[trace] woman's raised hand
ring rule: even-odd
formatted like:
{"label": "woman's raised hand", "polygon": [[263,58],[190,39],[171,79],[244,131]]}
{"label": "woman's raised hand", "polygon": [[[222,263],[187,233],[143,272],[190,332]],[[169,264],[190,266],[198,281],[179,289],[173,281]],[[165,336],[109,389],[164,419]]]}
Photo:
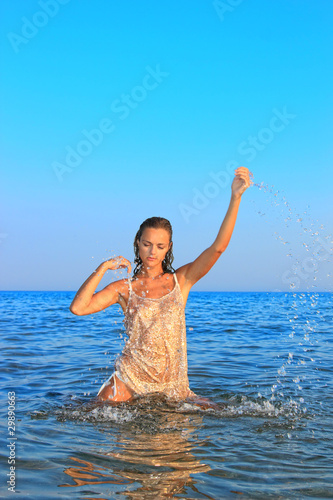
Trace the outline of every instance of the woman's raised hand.
{"label": "woman's raised hand", "polygon": [[130,261],[125,258],[121,256],[119,256],[110,259],[104,262],[103,261],[102,267],[103,265],[104,269],[115,270],[123,268],[127,268],[128,272],[128,275],[131,271],[131,265]]}
{"label": "woman's raised hand", "polygon": [[249,186],[253,184],[252,179],[253,175],[248,169],[248,168],[242,166],[242,167],[237,168],[235,171],[235,177],[232,183],[231,190],[232,188],[232,195],[236,197],[241,197],[241,196]]}

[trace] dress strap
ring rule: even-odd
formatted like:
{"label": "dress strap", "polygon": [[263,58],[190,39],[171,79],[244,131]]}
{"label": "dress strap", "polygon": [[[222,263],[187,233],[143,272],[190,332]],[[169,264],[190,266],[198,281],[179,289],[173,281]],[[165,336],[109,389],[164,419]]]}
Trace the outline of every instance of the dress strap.
{"label": "dress strap", "polygon": [[176,273],[175,271],[173,274],[174,276],[176,286],[177,285],[179,285]]}
{"label": "dress strap", "polygon": [[128,282],[130,293],[132,293],[132,287],[131,280],[132,279],[128,278]]}

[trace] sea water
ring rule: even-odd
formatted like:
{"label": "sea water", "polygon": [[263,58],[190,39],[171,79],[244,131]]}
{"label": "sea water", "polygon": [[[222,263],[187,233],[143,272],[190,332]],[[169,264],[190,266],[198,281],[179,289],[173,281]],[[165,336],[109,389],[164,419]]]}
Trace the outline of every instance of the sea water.
{"label": "sea water", "polygon": [[[2,469],[1,498],[67,499],[166,498],[216,499],[233,498],[333,498],[333,387],[332,293],[297,292],[255,293],[190,292],[186,308],[189,376],[191,390],[218,403],[219,408],[201,408],[185,402],[176,403],[161,397],[142,398],[134,402],[114,405],[98,403],[94,399],[102,383],[111,375],[115,358],[121,352],[125,339],[122,313],[118,305],[89,316],[74,316],[68,308],[76,292],[1,292],[1,333],[2,372],[1,379],[2,410],[1,449]],[[15,394],[15,492],[8,491],[9,467],[8,393]]]}

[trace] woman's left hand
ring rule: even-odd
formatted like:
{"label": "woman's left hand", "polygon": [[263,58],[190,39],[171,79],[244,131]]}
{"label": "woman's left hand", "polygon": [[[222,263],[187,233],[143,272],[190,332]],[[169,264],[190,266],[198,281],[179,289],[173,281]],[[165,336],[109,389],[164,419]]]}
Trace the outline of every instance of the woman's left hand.
{"label": "woman's left hand", "polygon": [[237,168],[235,171],[235,177],[232,183],[231,190],[232,188],[232,195],[237,198],[242,196],[242,195],[249,186],[253,184],[252,179],[253,175],[248,169],[248,168],[242,166],[242,167]]}

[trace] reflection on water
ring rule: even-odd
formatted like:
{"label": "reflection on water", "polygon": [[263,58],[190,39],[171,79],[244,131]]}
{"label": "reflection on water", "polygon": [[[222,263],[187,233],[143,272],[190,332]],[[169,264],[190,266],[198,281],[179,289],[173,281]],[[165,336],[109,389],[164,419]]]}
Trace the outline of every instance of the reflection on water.
{"label": "reflection on water", "polygon": [[[98,491],[98,487],[105,483],[109,485],[108,495],[117,491],[117,497],[120,493],[128,498],[156,498],[169,497],[182,492],[185,486],[200,494],[196,482],[190,475],[209,471],[210,467],[201,462],[194,452],[194,433],[198,431],[202,423],[202,416],[195,414],[188,415],[174,412],[166,406],[157,410],[150,406],[149,413],[138,412],[138,408],[129,409],[135,416],[135,422],[129,423],[127,414],[127,421],[115,435],[115,429],[105,430],[110,442],[109,446],[105,445],[103,450],[90,450],[89,457],[95,456],[97,461],[85,460],[76,456],[70,456],[69,460],[76,462],[63,470],[74,482],[58,485],[62,487],[94,486],[96,497],[88,497],[101,499],[100,494],[105,494],[105,490]],[[203,498],[212,498],[202,492]],[[111,488],[113,483],[118,488]],[[199,446],[196,439],[195,447]]]}
{"label": "reflection on water", "polygon": [[75,484],[63,484],[58,486],[63,487],[70,487],[90,485],[110,483],[118,484],[124,484],[132,481],[121,481],[120,477],[110,473],[107,468],[96,465],[91,462],[87,461],[74,457],[68,457],[75,462],[80,465],[78,465],[65,469],[64,472],[70,476],[74,480]]}

